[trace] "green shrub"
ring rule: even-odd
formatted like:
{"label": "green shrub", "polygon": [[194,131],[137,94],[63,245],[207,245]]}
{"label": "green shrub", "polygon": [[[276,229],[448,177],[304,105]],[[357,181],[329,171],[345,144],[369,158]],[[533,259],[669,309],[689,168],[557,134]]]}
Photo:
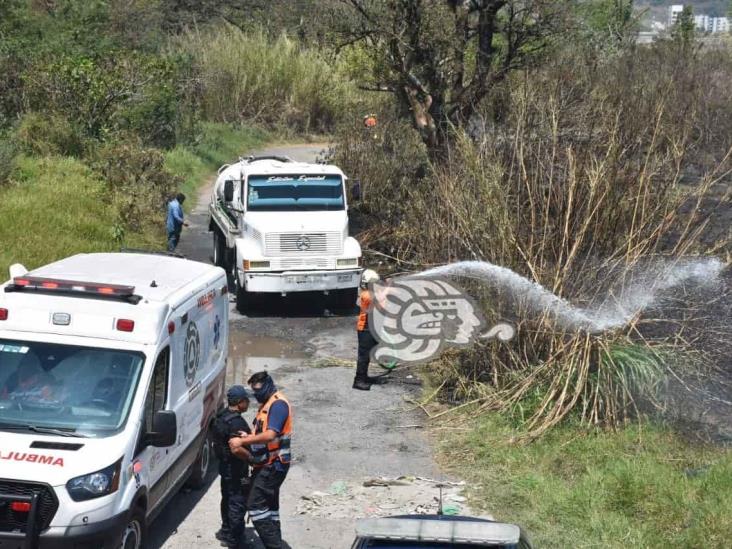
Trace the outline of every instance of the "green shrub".
{"label": "green shrub", "polygon": [[6,182],[10,176],[14,168],[15,158],[17,154],[17,148],[14,142],[9,139],[0,137],[0,185]]}
{"label": "green shrub", "polygon": [[142,146],[141,142],[133,138],[129,138],[106,145],[99,150],[94,165],[105,181],[109,195],[116,208],[118,223],[125,228],[140,231],[149,226],[162,225],[166,201],[172,196],[180,184],[180,179],[165,168],[165,155],[159,150]]}
{"label": "green shrub", "polygon": [[24,115],[19,124],[16,131],[16,138],[24,153],[42,156],[54,155],[82,157],[84,150],[84,143],[76,128],[66,119],[56,114],[44,114],[32,112]]}
{"label": "green shrub", "polygon": [[106,57],[101,59],[66,55],[36,64],[24,73],[25,92],[30,107],[40,112],[50,112],[74,122],[87,137],[106,141],[113,132],[122,130],[136,133],[146,145],[169,147],[175,145],[177,114],[176,107],[180,90],[176,65],[169,59],[138,53],[120,53],[113,58]]}

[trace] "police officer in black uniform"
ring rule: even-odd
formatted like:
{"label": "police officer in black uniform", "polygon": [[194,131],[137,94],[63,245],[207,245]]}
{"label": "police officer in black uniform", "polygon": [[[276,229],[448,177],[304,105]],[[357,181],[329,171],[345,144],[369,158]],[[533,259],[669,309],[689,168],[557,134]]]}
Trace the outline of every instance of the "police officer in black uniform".
{"label": "police officer in black uniform", "polygon": [[236,456],[231,453],[228,442],[231,437],[237,436],[240,431],[251,432],[250,427],[241,414],[249,408],[249,396],[246,388],[240,385],[233,385],[227,392],[228,407],[217,414],[213,426],[215,442],[214,446],[219,462],[219,471],[221,479],[221,511],[222,527],[216,534],[216,538],[222,542],[222,546],[239,549],[245,546],[244,536],[246,507],[249,484],[249,473],[248,454],[240,453]]}

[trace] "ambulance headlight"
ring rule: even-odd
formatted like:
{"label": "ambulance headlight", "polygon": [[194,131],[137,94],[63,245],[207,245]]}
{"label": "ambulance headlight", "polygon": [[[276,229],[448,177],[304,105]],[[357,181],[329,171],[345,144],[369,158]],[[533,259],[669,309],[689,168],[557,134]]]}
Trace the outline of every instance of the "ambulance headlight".
{"label": "ambulance headlight", "polygon": [[116,463],[96,472],[74,478],[69,481],[66,486],[71,498],[75,501],[82,501],[104,496],[115,492],[119,486],[121,463],[121,458]]}

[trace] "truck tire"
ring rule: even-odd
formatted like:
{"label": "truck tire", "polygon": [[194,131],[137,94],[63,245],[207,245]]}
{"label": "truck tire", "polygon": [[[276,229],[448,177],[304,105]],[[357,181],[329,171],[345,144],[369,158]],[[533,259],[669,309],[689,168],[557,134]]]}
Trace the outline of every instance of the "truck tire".
{"label": "truck tire", "polygon": [[226,243],[224,238],[219,229],[215,229],[213,232],[213,261],[215,265],[221,267],[226,268]]}
{"label": "truck tire", "polygon": [[358,291],[357,287],[352,289],[343,289],[332,292],[333,305],[339,309],[346,311],[351,311],[355,309],[358,296]]}
{"label": "truck tire", "polygon": [[144,510],[139,507],[135,507],[131,513],[120,544],[120,549],[141,549],[144,547],[146,534]]}
{"label": "truck tire", "polygon": [[236,308],[239,313],[244,314],[247,312],[248,307],[250,303],[250,295],[245,288],[240,285],[239,278],[236,272],[234,276],[235,281],[236,303]]}
{"label": "truck tire", "polygon": [[193,465],[187,484],[191,488],[197,490],[202,489],[206,484],[207,479],[212,463],[215,459],[213,449],[213,438],[209,429],[206,433],[198,455]]}

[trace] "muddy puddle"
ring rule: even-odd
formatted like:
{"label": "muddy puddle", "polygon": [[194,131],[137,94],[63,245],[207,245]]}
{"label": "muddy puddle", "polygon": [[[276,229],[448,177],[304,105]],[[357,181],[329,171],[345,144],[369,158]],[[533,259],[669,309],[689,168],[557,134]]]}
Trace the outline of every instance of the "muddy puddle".
{"label": "muddy puddle", "polygon": [[229,358],[227,363],[226,386],[234,384],[246,384],[247,379],[255,372],[263,370],[274,372],[284,367],[295,367],[300,365],[310,356],[305,348],[295,342],[262,335],[255,335],[245,332],[239,332],[232,329],[229,335]]}

